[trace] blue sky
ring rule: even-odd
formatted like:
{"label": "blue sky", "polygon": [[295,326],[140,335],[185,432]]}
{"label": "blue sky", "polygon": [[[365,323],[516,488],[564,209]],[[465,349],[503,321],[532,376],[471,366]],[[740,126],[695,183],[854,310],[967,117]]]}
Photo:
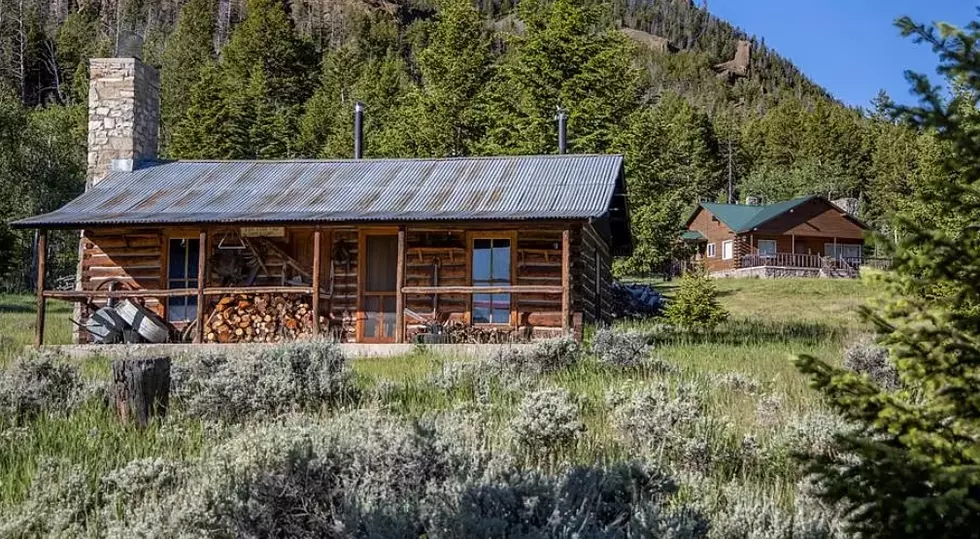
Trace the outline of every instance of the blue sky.
{"label": "blue sky", "polygon": [[[794,62],[809,77],[848,105],[867,107],[880,88],[885,89],[894,100],[907,103],[913,100],[903,73],[907,69],[935,76],[936,58],[928,46],[914,44],[910,39],[902,38],[892,22],[901,15],[908,15],[920,22],[945,21],[963,25],[976,17],[976,0],[708,0],[709,11],[754,35],[765,38],[766,44]],[[699,6],[706,0],[697,0]]]}

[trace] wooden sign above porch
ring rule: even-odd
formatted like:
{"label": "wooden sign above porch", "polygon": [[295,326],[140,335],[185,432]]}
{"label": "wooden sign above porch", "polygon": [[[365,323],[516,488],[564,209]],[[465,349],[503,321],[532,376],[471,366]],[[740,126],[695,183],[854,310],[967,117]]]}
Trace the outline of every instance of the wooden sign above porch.
{"label": "wooden sign above porch", "polygon": [[285,237],[285,227],[271,227],[268,226],[264,227],[243,227],[239,230],[242,237],[273,237],[280,238]]}

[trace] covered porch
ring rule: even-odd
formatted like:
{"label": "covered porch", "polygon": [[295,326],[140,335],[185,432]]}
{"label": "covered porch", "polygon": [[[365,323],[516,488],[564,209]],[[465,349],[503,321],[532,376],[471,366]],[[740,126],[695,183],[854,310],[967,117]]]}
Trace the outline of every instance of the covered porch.
{"label": "covered porch", "polygon": [[[575,333],[582,325],[582,307],[593,321],[603,300],[596,277],[608,282],[610,253],[591,225],[572,222],[536,222],[532,231],[517,223],[435,223],[344,225],[221,226],[138,228],[96,228],[83,231],[83,255],[76,290],[53,290],[46,287],[46,230],[39,233],[38,300],[35,345],[43,345],[47,300],[77,302],[76,321],[80,323],[79,343],[93,341],[84,327],[101,308],[125,301],[133,302],[143,315],[167,326],[166,342],[221,343],[274,342],[298,338],[328,338],[338,342],[392,344],[415,342],[524,342],[535,338]],[[577,284],[598,294],[574,299],[573,268],[589,265]],[[573,261],[573,252],[588,254],[588,261]]]}

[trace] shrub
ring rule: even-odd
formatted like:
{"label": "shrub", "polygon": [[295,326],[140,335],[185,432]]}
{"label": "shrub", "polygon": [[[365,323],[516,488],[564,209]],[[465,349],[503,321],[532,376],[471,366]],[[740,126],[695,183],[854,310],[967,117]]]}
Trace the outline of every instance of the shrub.
{"label": "shrub", "polygon": [[18,423],[42,413],[68,413],[84,401],[85,396],[84,385],[75,366],[52,354],[32,354],[19,359],[6,369],[0,370],[0,416]]}
{"label": "shrub", "polygon": [[573,467],[556,477],[532,472],[510,471],[498,476],[448,485],[439,497],[446,502],[436,506],[432,513],[429,537],[461,537],[484,538],[509,537],[541,538],[550,537],[704,537],[708,525],[700,513],[677,503],[671,504],[677,485],[659,470],[636,463],[624,463],[611,466]]}
{"label": "shrub", "polygon": [[711,373],[709,379],[714,386],[720,389],[740,393],[754,394],[758,392],[760,388],[759,382],[750,376],[740,372],[728,372],[724,373]]}
{"label": "shrub", "polygon": [[636,331],[617,332],[609,328],[603,328],[596,331],[591,341],[591,351],[600,363],[611,366],[629,368],[643,363],[648,360],[652,347],[648,344],[646,336]]}
{"label": "shrub", "polygon": [[579,344],[572,338],[565,337],[541,341],[529,347],[512,347],[500,352],[490,360],[500,366],[501,370],[511,370],[531,374],[544,374],[556,372],[570,367],[576,363],[580,357],[581,353]]}
{"label": "shrub", "polygon": [[636,447],[644,450],[651,454],[659,454],[663,451],[680,451],[688,441],[690,430],[698,419],[702,417],[703,407],[694,387],[686,384],[680,385],[673,393],[667,383],[656,382],[637,389],[629,394],[623,391],[613,391],[608,394],[606,400],[611,412],[612,423],[622,437]]}
{"label": "shrub", "polygon": [[255,414],[275,415],[302,410],[307,410],[352,399],[355,395],[352,373],[345,358],[335,345],[324,341],[309,341],[282,345],[244,354],[238,358],[225,355],[194,355],[185,364],[177,363],[172,371],[172,394],[190,415],[205,418],[241,421]]}
{"label": "shrub", "polygon": [[84,537],[88,516],[95,508],[97,499],[82,469],[66,460],[42,459],[39,464],[26,502],[8,512],[0,513],[0,537],[7,538],[50,537]]}
{"label": "shrub", "polygon": [[864,337],[848,347],[845,351],[843,364],[845,368],[866,375],[883,389],[892,390],[898,389],[901,385],[897,369],[891,361],[887,350],[883,347],[876,345],[870,337]]}
{"label": "shrub", "polygon": [[579,417],[578,407],[567,390],[555,388],[536,391],[525,396],[516,415],[510,422],[510,431],[519,445],[534,452],[548,453],[569,446],[581,435],[585,428]]}
{"label": "shrub", "polygon": [[665,313],[669,321],[677,327],[688,329],[711,329],[728,319],[728,313],[720,304],[717,299],[718,293],[714,283],[703,271],[689,273],[681,279],[679,289],[668,305]]}

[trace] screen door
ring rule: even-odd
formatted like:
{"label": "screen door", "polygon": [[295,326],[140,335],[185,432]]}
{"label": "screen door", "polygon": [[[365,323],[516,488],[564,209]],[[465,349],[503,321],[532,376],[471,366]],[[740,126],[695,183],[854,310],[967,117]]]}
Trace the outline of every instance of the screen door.
{"label": "screen door", "polygon": [[361,247],[364,252],[362,260],[360,302],[360,341],[365,342],[377,342],[382,343],[395,342],[395,323],[397,282],[397,234],[379,233],[363,233]]}

